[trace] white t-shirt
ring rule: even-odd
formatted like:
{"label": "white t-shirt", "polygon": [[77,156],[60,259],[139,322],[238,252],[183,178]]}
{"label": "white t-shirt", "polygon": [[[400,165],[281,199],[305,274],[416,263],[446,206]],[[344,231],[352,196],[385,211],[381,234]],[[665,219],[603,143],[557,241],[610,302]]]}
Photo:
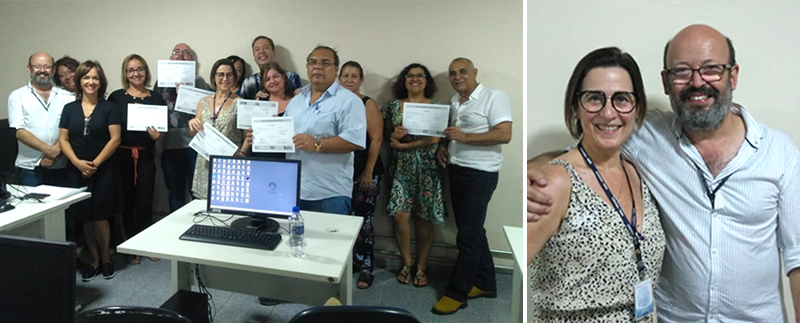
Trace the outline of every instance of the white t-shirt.
{"label": "white t-shirt", "polygon": [[[487,88],[480,83],[470,95],[469,100],[461,104],[459,94],[454,95],[451,101],[450,125],[458,127],[465,133],[485,133],[489,131],[495,126],[504,122],[511,122],[512,118],[509,98],[505,93],[497,89]],[[503,158],[501,145],[480,146],[454,141],[449,142],[450,163],[487,172],[496,172],[500,170]]]}

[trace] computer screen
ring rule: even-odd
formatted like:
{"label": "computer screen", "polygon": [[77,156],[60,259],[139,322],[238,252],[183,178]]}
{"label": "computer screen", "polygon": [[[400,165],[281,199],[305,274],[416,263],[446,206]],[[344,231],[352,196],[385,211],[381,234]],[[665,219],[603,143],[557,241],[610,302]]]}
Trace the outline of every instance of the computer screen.
{"label": "computer screen", "polygon": [[74,315],[76,288],[76,248],[73,243],[0,235],[0,295],[0,322],[74,322]]}
{"label": "computer screen", "polygon": [[16,129],[10,127],[7,119],[2,119],[0,122],[0,205],[4,204],[7,199],[11,196],[6,189],[6,177],[12,176],[15,172],[15,162],[18,152],[18,145],[16,137]]}
{"label": "computer screen", "polygon": [[207,208],[210,212],[245,215],[257,218],[277,217],[286,218],[291,215],[292,207],[299,204],[300,188],[300,162],[296,160],[283,160],[248,157],[210,156],[208,202]]}

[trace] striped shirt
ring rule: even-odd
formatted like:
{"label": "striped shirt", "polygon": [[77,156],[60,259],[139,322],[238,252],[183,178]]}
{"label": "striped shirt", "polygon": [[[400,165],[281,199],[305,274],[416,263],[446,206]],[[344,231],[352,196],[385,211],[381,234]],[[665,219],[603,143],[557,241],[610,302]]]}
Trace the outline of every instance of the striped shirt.
{"label": "striped shirt", "polygon": [[[779,248],[783,251],[785,274],[800,265],[800,182],[797,177],[800,166],[797,148],[785,133],[756,122],[745,108],[736,106],[732,111],[743,118],[746,128],[745,138],[736,155],[716,177],[711,174],[698,151],[683,133],[681,125],[674,112],[651,111],[643,125],[624,146],[623,153],[634,161],[657,200],[662,212],[662,222],[666,237],[666,248],[659,288],[655,290],[659,317],[662,322],[784,322],[781,302]],[[716,191],[713,205],[705,187]]]}

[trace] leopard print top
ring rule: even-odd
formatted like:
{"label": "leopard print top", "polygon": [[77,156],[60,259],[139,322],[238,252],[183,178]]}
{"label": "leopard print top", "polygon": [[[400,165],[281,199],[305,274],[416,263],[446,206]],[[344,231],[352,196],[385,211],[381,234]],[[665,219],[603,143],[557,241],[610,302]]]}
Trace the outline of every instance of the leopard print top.
{"label": "leopard print top", "polygon": [[[571,192],[567,213],[557,233],[547,241],[537,256],[529,265],[529,322],[633,322],[634,294],[633,287],[640,281],[635,259],[632,238],[620,219],[619,214],[583,181],[572,165],[562,160],[553,160],[551,164],[563,165],[571,179]],[[657,206],[646,185],[642,182],[642,194],[644,205],[642,232],[645,238],[641,245],[646,278],[652,278],[655,289],[658,281],[665,248],[664,232],[661,225]]]}

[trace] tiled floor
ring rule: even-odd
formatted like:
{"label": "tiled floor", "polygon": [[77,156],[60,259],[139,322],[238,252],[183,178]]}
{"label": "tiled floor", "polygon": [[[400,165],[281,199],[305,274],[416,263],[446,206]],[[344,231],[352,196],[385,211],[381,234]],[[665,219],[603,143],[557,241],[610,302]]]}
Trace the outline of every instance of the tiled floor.
{"label": "tiled floor", "polygon": [[[430,285],[423,288],[416,288],[411,285],[399,285],[395,279],[395,267],[391,266],[390,272],[383,268],[376,268],[374,282],[371,288],[364,290],[353,288],[353,302],[357,305],[374,305],[398,307],[408,310],[421,322],[510,322],[511,275],[498,274],[498,298],[470,300],[467,308],[449,316],[439,316],[431,313],[430,308],[443,293],[452,267],[430,264],[429,274]],[[144,258],[139,266],[129,266],[119,254],[111,256],[117,268],[116,277],[110,280],[103,279],[102,275],[87,283],[81,282],[77,276],[77,302],[85,309],[116,305],[158,307],[172,296],[169,259],[154,262]],[[287,322],[297,313],[312,305],[285,303],[273,306],[261,306],[255,296],[211,289],[215,311],[215,323],[264,322]],[[353,280],[357,279],[356,273]]]}

